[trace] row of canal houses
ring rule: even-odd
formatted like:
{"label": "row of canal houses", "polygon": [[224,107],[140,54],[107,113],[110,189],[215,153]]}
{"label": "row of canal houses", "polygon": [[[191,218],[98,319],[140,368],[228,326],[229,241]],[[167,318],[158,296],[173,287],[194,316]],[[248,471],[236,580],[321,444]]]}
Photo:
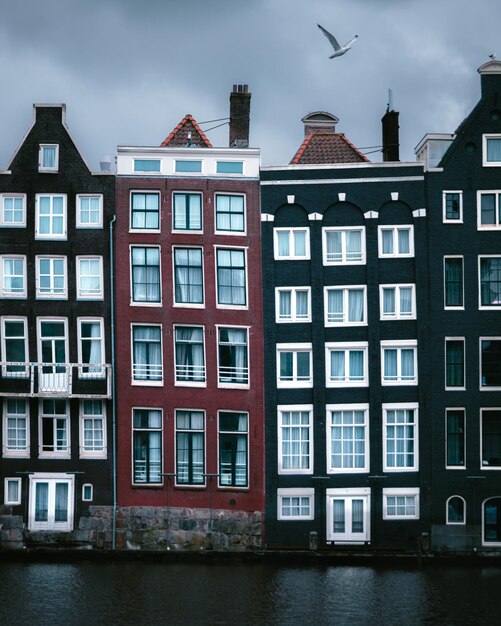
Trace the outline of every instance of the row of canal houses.
{"label": "row of canal houses", "polygon": [[383,118],[383,162],[372,163],[338,130],[336,116],[320,111],[304,117],[305,139],[288,166],[260,167],[260,151],[249,147],[250,94],[246,85],[235,85],[230,96],[229,148],[214,148],[194,118],[187,114],[158,147],[117,147],[116,172],[106,160],[98,173],[90,171],[67,130],[64,105],[34,105],[34,122],[0,178],[0,394],[1,412],[0,549],[47,546],[169,550],[292,548],[332,551],[496,553],[501,547],[501,97],[501,61],[491,60],[480,67],[481,99],[454,134],[427,134],[416,148],[416,162],[399,162],[398,113],[389,108]]}

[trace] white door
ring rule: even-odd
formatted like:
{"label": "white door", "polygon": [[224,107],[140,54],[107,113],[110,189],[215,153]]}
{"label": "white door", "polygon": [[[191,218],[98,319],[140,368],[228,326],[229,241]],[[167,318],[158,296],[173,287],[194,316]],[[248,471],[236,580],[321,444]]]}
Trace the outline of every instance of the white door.
{"label": "white door", "polygon": [[67,392],[69,384],[69,374],[67,354],[66,320],[40,320],[39,327],[39,358],[42,364],[40,374],[40,391],[51,393]]}
{"label": "white door", "polygon": [[70,531],[73,527],[73,506],[74,478],[65,474],[51,477],[45,477],[36,474],[30,477],[30,502],[29,525],[30,530],[43,530]]}
{"label": "white door", "polygon": [[[327,541],[354,543],[364,543],[370,541],[370,490],[366,489],[353,489],[351,495],[348,489],[336,490],[338,489],[327,490]],[[331,493],[340,491],[345,493]]]}

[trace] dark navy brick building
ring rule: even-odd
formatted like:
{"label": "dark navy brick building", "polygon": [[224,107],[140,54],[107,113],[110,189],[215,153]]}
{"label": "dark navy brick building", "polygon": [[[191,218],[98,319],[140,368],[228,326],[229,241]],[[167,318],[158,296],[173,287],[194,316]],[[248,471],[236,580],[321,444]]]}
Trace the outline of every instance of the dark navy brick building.
{"label": "dark navy brick building", "polygon": [[[21,519],[16,532],[2,536],[2,544],[43,541],[47,531],[53,531],[51,541],[71,541],[83,515],[88,517],[91,505],[108,505],[112,504],[111,349],[109,223],[114,210],[114,176],[107,173],[91,173],[65,127],[65,105],[34,105],[34,122],[5,171],[0,172],[0,398],[2,425],[1,436],[2,451],[0,490],[4,512],[12,513],[9,524]],[[85,540],[96,540],[95,536],[86,535]]]}

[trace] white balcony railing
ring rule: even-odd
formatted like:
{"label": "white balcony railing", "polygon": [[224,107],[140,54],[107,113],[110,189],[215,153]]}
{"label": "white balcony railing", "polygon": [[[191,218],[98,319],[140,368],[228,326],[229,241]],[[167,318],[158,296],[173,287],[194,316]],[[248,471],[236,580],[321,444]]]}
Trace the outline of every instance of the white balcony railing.
{"label": "white balcony railing", "polygon": [[111,364],[61,363],[6,362],[0,361],[0,396],[7,396],[46,397],[111,398]]}

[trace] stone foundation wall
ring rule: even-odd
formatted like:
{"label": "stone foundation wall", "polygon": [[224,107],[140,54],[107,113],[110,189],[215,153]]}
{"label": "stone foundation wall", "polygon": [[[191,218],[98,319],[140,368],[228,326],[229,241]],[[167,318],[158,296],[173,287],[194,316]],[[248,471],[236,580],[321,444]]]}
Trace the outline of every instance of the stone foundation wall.
{"label": "stone foundation wall", "polygon": [[[220,550],[225,551],[244,551],[263,547],[263,518],[261,512],[256,512],[160,507],[118,507],[116,522],[116,550],[181,551]],[[100,506],[90,506],[87,515],[81,517],[72,532],[28,531],[22,516],[12,515],[9,510],[0,510],[0,550],[12,550],[28,548],[111,549],[112,545],[112,507]]]}

